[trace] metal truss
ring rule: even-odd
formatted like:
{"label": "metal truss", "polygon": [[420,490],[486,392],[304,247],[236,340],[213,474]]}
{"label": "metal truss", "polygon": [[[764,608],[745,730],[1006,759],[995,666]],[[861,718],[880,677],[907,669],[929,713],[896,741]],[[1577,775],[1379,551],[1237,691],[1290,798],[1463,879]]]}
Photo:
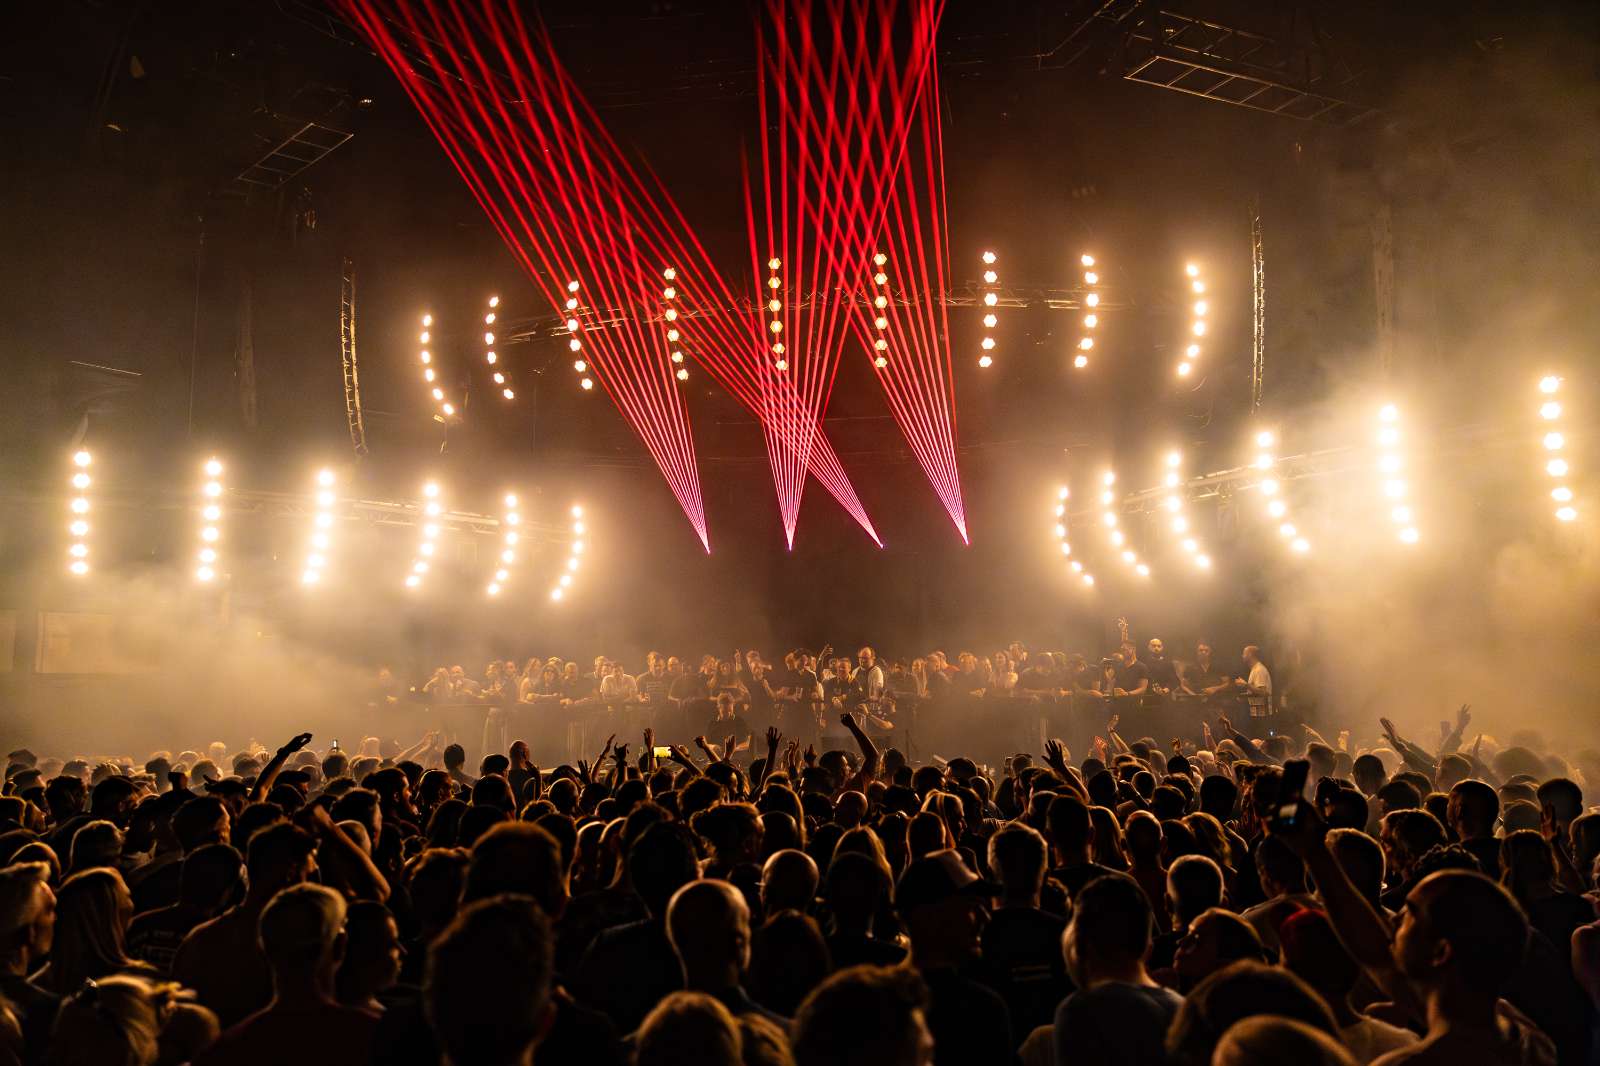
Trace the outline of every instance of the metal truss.
{"label": "metal truss", "polygon": [[1300,13],[1299,5],[1291,4],[1288,37],[1282,39],[1214,21],[1173,12],[1146,3],[1131,20],[1123,38],[1121,72],[1125,79],[1273,114],[1350,127],[1376,113],[1376,109],[1354,99],[1348,92],[1361,77],[1335,57],[1326,37],[1310,25],[1311,44],[1295,43],[1293,19]]}

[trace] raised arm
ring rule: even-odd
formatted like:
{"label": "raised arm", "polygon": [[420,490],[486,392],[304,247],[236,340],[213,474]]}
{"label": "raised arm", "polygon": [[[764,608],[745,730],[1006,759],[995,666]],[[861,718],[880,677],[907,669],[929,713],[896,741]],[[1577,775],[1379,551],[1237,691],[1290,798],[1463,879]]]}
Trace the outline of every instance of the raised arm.
{"label": "raised arm", "polygon": [[258,775],[255,783],[248,797],[249,802],[261,801],[269,792],[287,758],[291,755],[305,748],[312,738],[310,732],[297,735],[277,750],[274,756]]}
{"label": "raised arm", "polygon": [[1326,845],[1326,826],[1312,804],[1300,800],[1294,827],[1269,826],[1269,832],[1278,836],[1302,857],[1316,884],[1331,925],[1349,953],[1368,973],[1382,990],[1414,1018],[1424,1018],[1423,1004],[1410,983],[1395,965],[1391,948],[1392,934],[1390,924],[1354,885]]}
{"label": "raised arm", "polygon": [[1086,787],[1077,773],[1067,763],[1071,755],[1059,739],[1051,739],[1045,743],[1043,756],[1046,763],[1061,779],[1066,787],[1070,789],[1086,803],[1091,802]]}
{"label": "raised arm", "polygon": [[388,883],[366,851],[354,842],[333,820],[325,807],[315,803],[309,805],[307,818],[311,823],[310,827],[320,838],[318,854],[323,867],[339,878],[348,894],[357,899],[368,899],[383,903],[389,898],[390,890]]}
{"label": "raised arm", "polygon": [[861,770],[855,776],[851,784],[855,789],[864,792],[877,773],[879,758],[879,751],[869,736],[861,729],[856,715],[849,712],[840,714],[840,721],[852,734],[861,753],[863,761]]}

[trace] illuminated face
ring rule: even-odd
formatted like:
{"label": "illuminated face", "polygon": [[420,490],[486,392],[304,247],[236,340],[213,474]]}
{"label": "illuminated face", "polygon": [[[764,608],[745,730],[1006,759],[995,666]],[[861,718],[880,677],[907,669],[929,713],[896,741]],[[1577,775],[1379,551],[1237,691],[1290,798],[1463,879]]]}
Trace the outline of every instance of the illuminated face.
{"label": "illuminated face", "polygon": [[1439,944],[1438,939],[1429,928],[1426,916],[1427,906],[1433,899],[1436,891],[1431,885],[1412,890],[1403,906],[1391,949],[1394,961],[1398,969],[1408,977],[1417,980],[1425,980],[1433,974],[1433,963]]}
{"label": "illuminated face", "polygon": [[863,647],[858,654],[858,660],[863,667],[869,668],[873,666],[875,661],[875,654],[872,648],[868,647]]}
{"label": "illuminated face", "polygon": [[1197,659],[1204,665],[1209,664],[1212,654],[1212,650],[1207,644],[1198,644],[1196,650]]}
{"label": "illuminated face", "polygon": [[1119,649],[1121,657],[1125,663],[1133,663],[1136,659],[1136,646],[1130,642],[1124,642]]}
{"label": "illuminated face", "polygon": [[1159,639],[1152,638],[1148,643],[1148,649],[1152,658],[1159,658],[1163,655],[1164,647],[1163,642]]}

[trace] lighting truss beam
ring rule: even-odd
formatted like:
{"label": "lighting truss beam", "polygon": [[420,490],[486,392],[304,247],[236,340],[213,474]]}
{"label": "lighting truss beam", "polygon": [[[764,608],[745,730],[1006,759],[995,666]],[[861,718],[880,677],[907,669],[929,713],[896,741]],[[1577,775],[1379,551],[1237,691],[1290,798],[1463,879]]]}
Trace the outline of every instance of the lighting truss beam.
{"label": "lighting truss beam", "polygon": [[1376,109],[1355,100],[1347,93],[1360,77],[1332,57],[1325,37],[1319,37],[1315,46],[1292,44],[1274,37],[1146,5],[1144,16],[1134,20],[1124,36],[1122,74],[1125,79],[1268,113],[1339,126],[1351,126],[1376,113]]}

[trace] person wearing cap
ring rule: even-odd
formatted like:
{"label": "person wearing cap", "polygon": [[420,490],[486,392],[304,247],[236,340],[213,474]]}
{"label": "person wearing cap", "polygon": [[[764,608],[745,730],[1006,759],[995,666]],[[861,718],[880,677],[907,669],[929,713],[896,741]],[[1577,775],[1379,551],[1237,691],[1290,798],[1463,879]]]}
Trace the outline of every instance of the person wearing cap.
{"label": "person wearing cap", "polygon": [[934,1062],[940,1066],[965,1066],[972,1063],[1003,1063],[1011,1061],[1015,1049],[1009,1012],[1004,1000],[992,989],[963,975],[962,971],[981,960],[980,937],[988,915],[989,899],[1000,890],[971,871],[954,849],[944,849],[911,862],[901,874],[894,903],[911,939],[911,963],[921,974],[930,992],[929,1026],[935,1041]]}

